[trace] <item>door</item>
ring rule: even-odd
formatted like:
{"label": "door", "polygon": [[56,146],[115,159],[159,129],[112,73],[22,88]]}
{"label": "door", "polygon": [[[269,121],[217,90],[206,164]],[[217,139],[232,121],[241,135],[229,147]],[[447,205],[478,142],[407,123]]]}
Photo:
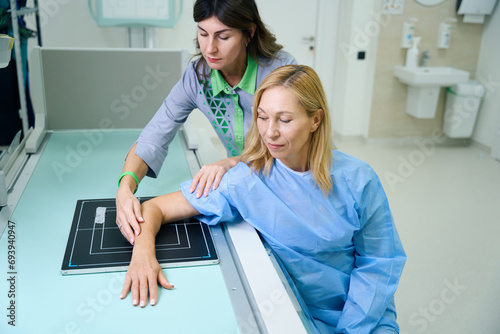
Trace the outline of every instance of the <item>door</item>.
{"label": "door", "polygon": [[298,63],[314,67],[314,51],[316,40],[316,33],[318,18],[318,0],[256,0],[262,20],[275,35],[278,43],[284,46],[284,50],[288,52],[294,56]]}

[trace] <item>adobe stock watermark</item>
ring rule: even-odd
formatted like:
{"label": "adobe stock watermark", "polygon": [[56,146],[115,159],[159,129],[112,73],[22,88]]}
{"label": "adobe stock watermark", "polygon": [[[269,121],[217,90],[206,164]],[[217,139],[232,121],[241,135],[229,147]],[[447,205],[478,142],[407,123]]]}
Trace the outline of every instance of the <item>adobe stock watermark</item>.
{"label": "adobe stock watermark", "polygon": [[500,81],[494,81],[491,73],[487,79],[482,76],[478,76],[477,81],[483,86],[476,86],[472,95],[462,97],[463,101],[462,103],[455,103],[452,107],[455,113],[448,113],[448,115],[445,114],[445,120],[449,122],[452,130],[456,129],[460,127],[464,121],[468,120],[479,108],[485,92],[487,96],[493,94],[500,86]]}
{"label": "adobe stock watermark", "polygon": [[[435,152],[438,145],[442,145],[450,139],[441,132],[443,131],[439,128],[434,129],[430,138],[418,138],[413,141],[417,147],[406,156],[399,155],[398,159],[397,168],[393,171],[384,171],[384,177],[392,192],[395,192],[398,184],[403,183],[409,178],[415,174],[416,170],[426,162]],[[452,129],[458,128],[474,114],[480,105],[483,96],[482,87],[478,87],[472,95],[464,97],[461,102],[451,106],[456,111],[445,116],[445,120],[449,122]],[[491,74],[486,78],[479,75],[477,79],[482,85],[486,92],[486,96],[495,92],[500,88],[500,81],[495,81]]]}
{"label": "adobe stock watermark", "polygon": [[346,59],[349,61],[353,60],[359,50],[365,49],[370,45],[370,40],[377,37],[380,33],[382,28],[387,27],[390,23],[392,18],[392,14],[388,12],[377,12],[371,11],[370,15],[372,19],[365,23],[362,28],[356,27],[353,30],[352,39],[350,43],[342,42],[339,45],[339,47]]}
{"label": "adobe stock watermark", "polygon": [[[275,312],[277,307],[282,304],[286,301],[286,294],[283,290],[277,289],[273,289],[269,294],[269,298],[259,301],[258,303],[261,314],[263,318],[268,318],[272,316]],[[248,315],[247,319],[242,319],[239,317],[237,318],[240,329],[243,334],[248,333],[254,333],[258,327],[254,317],[253,313]]]}
{"label": "adobe stock watermark", "polygon": [[64,319],[68,321],[60,327],[56,332],[50,332],[47,334],[59,334],[63,333],[67,334],[72,333],[83,333],[82,328],[93,322],[98,316],[102,312],[115,301],[121,301],[118,297],[122,290],[122,286],[126,273],[114,273],[106,286],[95,293],[88,296],[77,305],[75,311],[76,316],[71,319]]}
{"label": "adobe stock watermark", "polygon": [[[51,167],[59,182],[63,182],[66,174],[70,174],[81,165],[85,158],[89,157],[97,147],[103,143],[104,135],[104,130],[116,128],[115,123],[109,118],[102,118],[99,122],[98,129],[94,130],[82,130],[82,136],[85,137],[75,145],[66,145],[64,159],[52,162]],[[132,110],[137,109],[142,101],[146,100],[148,93],[158,88],[171,73],[162,71],[158,63],[154,69],[149,65],[145,67],[145,74],[139,84],[131,88],[129,93],[122,93],[119,98],[114,99],[110,104],[109,108],[112,114],[117,114],[120,121],[126,120],[131,114]]]}
{"label": "adobe stock watermark", "polygon": [[[432,322],[438,319],[438,317],[447,311],[452,304],[459,300],[463,292],[467,290],[468,286],[460,283],[456,277],[453,281],[446,279],[442,282],[444,286],[441,290],[438,297],[433,299],[425,306],[419,308],[409,316],[409,324],[419,333],[424,333]],[[401,334],[408,334],[412,332],[401,331]]]}
{"label": "adobe stock watermark", "polygon": [[75,146],[67,145],[65,147],[64,161],[52,161],[51,166],[56,177],[60,183],[64,181],[65,174],[71,174],[76,168],[80,166],[84,158],[90,156],[96,147],[102,144],[104,136],[103,130],[110,129],[115,127],[110,119],[105,118],[100,121],[99,130],[83,130],[82,135],[85,139],[80,140]]}
{"label": "adobe stock watermark", "polygon": [[392,192],[396,192],[396,186],[400,183],[404,183],[409,178],[415,174],[417,168],[423,165],[428,158],[434,154],[437,145],[445,143],[447,139],[447,137],[443,135],[441,129],[435,129],[432,134],[431,138],[418,138],[413,141],[417,147],[417,148],[411,151],[408,156],[399,155],[397,167],[395,171],[385,171],[383,175]]}
{"label": "adobe stock watermark", "polygon": [[141,84],[133,87],[128,94],[122,93],[119,98],[112,101],[110,108],[112,112],[119,115],[120,120],[124,120],[130,115],[131,111],[137,109],[142,101],[146,100],[148,93],[158,88],[170,74],[169,72],[163,72],[158,63],[154,69],[148,65],[145,69],[146,73],[142,79]]}

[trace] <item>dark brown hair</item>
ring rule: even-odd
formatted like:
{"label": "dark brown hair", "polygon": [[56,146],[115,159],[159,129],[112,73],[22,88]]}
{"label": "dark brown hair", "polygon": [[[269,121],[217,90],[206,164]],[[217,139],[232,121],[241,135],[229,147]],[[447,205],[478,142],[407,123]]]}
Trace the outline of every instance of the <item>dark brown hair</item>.
{"label": "dark brown hair", "polygon": [[[259,58],[273,58],[277,52],[284,47],[276,42],[276,37],[270,32],[262,21],[256,4],[254,0],[196,0],[193,10],[193,19],[197,23],[214,16],[222,23],[229,27],[241,30],[244,35],[249,37],[250,41],[247,46],[247,51],[257,62]],[[201,58],[197,65],[197,72],[200,74],[199,70],[200,66],[205,66],[206,62],[202,56],[197,38],[195,42],[198,53],[193,57],[200,56]],[[252,39],[250,35],[250,29],[255,25],[256,30]]]}

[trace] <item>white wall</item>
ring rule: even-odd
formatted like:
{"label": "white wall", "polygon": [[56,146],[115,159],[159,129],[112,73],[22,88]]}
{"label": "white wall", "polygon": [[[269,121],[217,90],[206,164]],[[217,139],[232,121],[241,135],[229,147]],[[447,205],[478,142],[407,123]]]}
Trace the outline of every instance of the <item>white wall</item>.
{"label": "white wall", "polygon": [[194,0],[183,0],[183,11],[179,20],[173,28],[156,28],[157,43],[156,44],[158,48],[177,49],[186,49],[193,55],[196,51],[194,41],[197,35],[197,25],[193,19],[193,6]]}
{"label": "white wall", "polygon": [[[335,98],[333,104],[333,120],[335,133],[343,137],[367,137],[371,105],[378,35],[377,30],[381,28],[376,16],[380,13],[380,2],[376,0],[368,2],[361,0],[353,0],[351,1],[342,1],[340,6],[339,39],[335,80]],[[364,60],[357,60],[358,51],[366,51],[366,56]]]}
{"label": "white wall", "polygon": [[338,96],[335,85],[335,77],[337,70],[337,58],[339,55],[337,51],[338,47],[338,42],[340,27],[341,0],[320,0],[318,8],[318,19],[316,39],[317,41],[315,52],[314,67],[322,82],[332,117],[332,129],[336,129],[336,124],[333,118],[337,112],[332,108]]}
{"label": "white wall", "polygon": [[492,15],[487,17],[485,24],[483,33],[476,77],[485,86],[487,94],[483,100],[482,105],[480,109],[476,126],[473,136],[474,140],[492,148],[496,133],[500,131],[500,65],[499,67],[500,53],[499,33],[500,31],[500,6],[498,2]]}
{"label": "white wall", "polygon": [[[127,32],[125,28],[102,28],[97,26],[90,13],[87,2],[82,0],[77,1],[67,0],[39,0],[40,12],[40,22],[42,34],[42,42],[43,46],[58,47],[127,47]],[[27,20],[31,23],[34,22],[34,16],[29,16]]]}

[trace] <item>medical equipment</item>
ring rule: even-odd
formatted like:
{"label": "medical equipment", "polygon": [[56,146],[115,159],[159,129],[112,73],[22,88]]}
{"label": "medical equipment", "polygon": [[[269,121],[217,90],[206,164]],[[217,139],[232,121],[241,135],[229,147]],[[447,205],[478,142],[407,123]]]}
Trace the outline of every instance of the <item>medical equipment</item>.
{"label": "medical equipment", "polygon": [[[9,189],[17,177],[18,175],[18,166],[14,166],[21,155],[24,148],[24,139],[21,143],[21,131],[19,131],[14,137],[10,146],[0,154],[0,207],[6,206],[8,203],[8,199],[7,194]],[[4,230],[2,226],[0,226],[0,230]],[[24,164],[24,161],[21,163]]]}
{"label": "medical equipment", "polygon": [[95,0],[95,9],[92,0],[88,0],[89,11],[94,19],[100,27],[114,27],[119,26],[128,28],[128,46],[132,48],[155,48],[155,43],[156,39],[155,35],[156,31],[154,28],[158,27],[165,28],[171,28],[176,24],[182,14],[183,6],[183,0],[179,1],[178,10],[176,4],[176,0],[153,0],[144,2],[139,0],[123,0],[119,1],[111,0]]}
{"label": "medical equipment", "polygon": [[[116,206],[114,198],[104,199],[77,200],[75,212],[61,269],[62,275],[121,271],[126,271],[132,255],[133,246],[123,237],[116,223]],[[196,219],[192,218],[170,224],[163,224],[156,240],[156,257],[162,268],[171,268],[217,264],[219,261],[210,229]],[[138,198],[142,202],[152,198],[148,197]]]}
{"label": "medical equipment", "polygon": [[103,27],[118,26],[153,27],[158,27],[169,28],[175,25],[181,16],[183,8],[183,1],[180,1],[178,13],[176,13],[176,0],[170,0],[169,1],[161,0],[149,1],[145,2],[138,0],[124,0],[120,1],[108,0],[95,0],[95,12],[92,6],[92,0],[88,0],[89,9],[91,14],[99,26]]}
{"label": "medical equipment", "polygon": [[29,130],[28,113],[28,104],[26,94],[26,88],[23,65],[23,54],[21,51],[21,28],[18,20],[26,15],[33,14],[35,15],[35,22],[37,29],[37,37],[38,45],[41,46],[41,35],[39,13],[38,0],[33,1],[34,6],[29,8],[25,7],[18,8],[16,0],[10,0],[10,7],[12,30],[14,38],[14,50],[16,57],[16,67],[18,83],[19,96],[20,106],[19,113],[22,123],[22,127],[24,136],[27,136]]}
{"label": "medical equipment", "polygon": [[[189,55],[186,50],[142,49],[94,49],[72,48],[34,48],[31,57],[32,80],[35,88],[31,97],[38,107],[35,111],[35,126],[32,136],[28,139],[26,147],[29,153],[37,152],[47,130],[82,129],[143,128],[153,116],[165,97],[166,92],[170,91],[184,71]],[[90,68],[81,64],[94,64]],[[57,73],[66,73],[62,77]]]}

